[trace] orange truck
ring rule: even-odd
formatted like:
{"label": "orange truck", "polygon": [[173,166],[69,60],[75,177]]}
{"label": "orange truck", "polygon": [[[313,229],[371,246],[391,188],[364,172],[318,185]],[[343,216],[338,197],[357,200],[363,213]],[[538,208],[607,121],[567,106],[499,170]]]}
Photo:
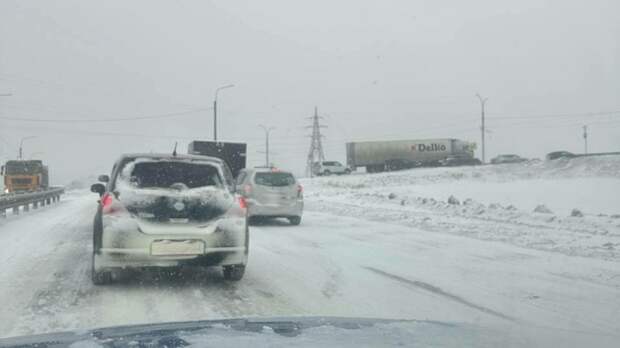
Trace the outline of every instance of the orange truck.
{"label": "orange truck", "polygon": [[41,191],[49,188],[49,178],[47,166],[44,166],[41,160],[11,160],[6,162],[6,164],[1,167],[0,174],[4,176],[4,189],[5,193],[15,193]]}

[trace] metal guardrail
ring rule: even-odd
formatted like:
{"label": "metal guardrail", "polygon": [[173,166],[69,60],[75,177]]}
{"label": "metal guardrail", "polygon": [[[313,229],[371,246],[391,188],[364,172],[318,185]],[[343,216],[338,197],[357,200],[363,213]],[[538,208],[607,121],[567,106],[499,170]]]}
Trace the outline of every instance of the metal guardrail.
{"label": "metal guardrail", "polygon": [[7,209],[12,209],[14,214],[20,214],[20,207],[23,207],[23,211],[25,212],[29,211],[31,206],[34,209],[56,202],[60,199],[60,195],[64,193],[64,188],[60,187],[53,187],[44,191],[9,194],[0,195],[0,217],[5,217]]}

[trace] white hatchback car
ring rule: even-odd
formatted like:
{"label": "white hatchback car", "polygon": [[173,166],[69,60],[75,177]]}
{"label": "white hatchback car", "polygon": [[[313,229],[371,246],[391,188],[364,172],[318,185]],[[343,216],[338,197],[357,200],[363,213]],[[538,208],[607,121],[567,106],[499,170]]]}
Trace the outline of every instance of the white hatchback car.
{"label": "white hatchback car", "polygon": [[249,236],[245,198],[235,195],[232,175],[227,165],[220,159],[202,156],[158,154],[123,155],[116,163],[110,176],[102,175],[99,180],[108,184],[93,184],[90,190],[99,194],[100,198],[94,223],[92,273],[93,284],[105,284],[113,280],[113,275],[126,268],[139,268],[189,266],[222,266],[225,280],[240,280],[243,276],[248,258]]}
{"label": "white hatchback car", "polygon": [[275,218],[280,217],[288,219],[292,225],[300,225],[302,216],[304,203],[303,198],[303,189],[292,173],[269,168],[242,169],[237,177],[236,186],[236,192],[245,198],[247,203],[248,213],[250,223],[254,223],[261,218]]}

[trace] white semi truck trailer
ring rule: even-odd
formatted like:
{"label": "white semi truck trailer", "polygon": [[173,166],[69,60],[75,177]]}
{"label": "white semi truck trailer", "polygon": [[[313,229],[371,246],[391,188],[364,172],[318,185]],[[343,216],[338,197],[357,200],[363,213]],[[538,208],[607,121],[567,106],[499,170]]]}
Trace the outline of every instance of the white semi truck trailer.
{"label": "white semi truck trailer", "polygon": [[420,140],[367,141],[363,142],[351,142],[346,144],[347,164],[353,171],[359,167],[365,167],[367,172],[376,172],[398,170],[418,167],[431,166],[441,166],[441,161],[450,156],[468,156],[474,158],[475,143],[465,141],[456,139],[424,139]]}

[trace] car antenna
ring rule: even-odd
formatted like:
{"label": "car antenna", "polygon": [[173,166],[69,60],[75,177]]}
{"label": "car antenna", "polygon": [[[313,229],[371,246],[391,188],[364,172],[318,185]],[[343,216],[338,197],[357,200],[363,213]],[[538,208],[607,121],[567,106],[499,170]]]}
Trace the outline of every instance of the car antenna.
{"label": "car antenna", "polygon": [[178,142],[175,142],[175,143],[174,149],[172,154],[175,158],[177,155],[177,146]]}

